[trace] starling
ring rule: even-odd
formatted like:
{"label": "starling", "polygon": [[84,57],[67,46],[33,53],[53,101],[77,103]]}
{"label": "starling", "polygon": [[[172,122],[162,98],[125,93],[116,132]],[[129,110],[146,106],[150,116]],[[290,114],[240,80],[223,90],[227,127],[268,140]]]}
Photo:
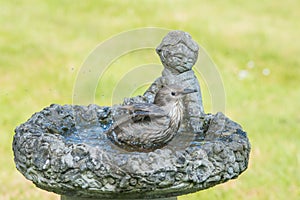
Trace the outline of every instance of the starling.
{"label": "starling", "polygon": [[155,96],[154,103],[136,103],[129,105],[124,105],[117,108],[118,111],[122,110],[124,114],[115,116],[113,125],[108,131],[109,138],[117,145],[128,150],[135,151],[150,151],[161,147],[168,143],[178,131],[184,112],[184,106],[183,97],[186,95],[197,91],[192,89],[184,88],[178,85],[173,84],[171,85],[165,85],[160,88]]}

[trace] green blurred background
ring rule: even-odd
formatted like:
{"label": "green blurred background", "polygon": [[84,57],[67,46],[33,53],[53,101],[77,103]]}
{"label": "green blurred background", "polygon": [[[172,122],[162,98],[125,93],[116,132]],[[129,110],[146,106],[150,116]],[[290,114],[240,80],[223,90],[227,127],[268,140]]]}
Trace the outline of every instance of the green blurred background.
{"label": "green blurred background", "polygon": [[[20,1],[14,0],[8,1],[0,0],[0,156],[0,200],[42,200],[59,199],[58,195],[40,190],[22,176],[15,168],[11,147],[14,128],[28,119],[32,114],[53,103],[64,104],[72,104],[72,93],[77,74],[83,62],[92,50],[101,42],[121,32],[144,27],[157,27],[187,31],[209,54],[216,64],[222,77],[226,93],[226,115],[239,122],[248,133],[252,146],[249,168],[237,179],[204,191],[180,197],[179,200],[214,199],[300,199],[300,114],[300,89],[299,85],[300,67],[300,22],[300,3],[296,0],[275,1],[271,0],[249,1],[228,0],[224,1],[123,1],[62,1],[54,0],[42,1],[34,0]],[[147,51],[140,56],[130,56],[118,64],[124,67],[134,65],[136,60],[147,59],[147,55],[155,56],[155,52]],[[210,95],[202,82],[204,100],[207,112],[210,111]]]}

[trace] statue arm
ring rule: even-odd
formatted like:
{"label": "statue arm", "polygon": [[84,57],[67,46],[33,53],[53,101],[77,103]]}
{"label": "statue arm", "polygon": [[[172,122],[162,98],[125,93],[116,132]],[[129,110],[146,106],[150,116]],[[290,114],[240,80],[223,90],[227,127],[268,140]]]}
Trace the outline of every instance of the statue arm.
{"label": "statue arm", "polygon": [[164,81],[163,77],[160,77],[156,79],[150,86],[143,95],[145,97],[148,99],[148,103],[153,103],[154,101],[154,97],[155,99],[156,94],[163,84],[164,83],[163,79]]}
{"label": "statue arm", "polygon": [[156,79],[146,91],[143,95],[144,96],[139,95],[135,97],[127,98],[124,99],[123,105],[128,105],[136,103],[152,103],[154,102],[154,98],[159,88],[162,86],[163,82],[163,78],[161,77],[160,77]]}

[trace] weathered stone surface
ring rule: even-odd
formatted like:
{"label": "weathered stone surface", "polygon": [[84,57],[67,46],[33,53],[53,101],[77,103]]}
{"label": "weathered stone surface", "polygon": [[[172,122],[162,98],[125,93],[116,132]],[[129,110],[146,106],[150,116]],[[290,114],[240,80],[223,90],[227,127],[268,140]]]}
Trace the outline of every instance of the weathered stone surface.
{"label": "weathered stone surface", "polygon": [[247,169],[250,150],[250,144],[246,134],[239,125],[221,113],[213,114],[204,114],[199,83],[191,69],[197,60],[198,52],[198,46],[187,33],[180,31],[173,31],[167,35],[157,49],[159,55],[164,66],[164,70],[162,74],[150,87],[143,96],[125,99],[123,104],[144,103],[153,103],[154,96],[162,85],[169,85],[177,82],[198,92],[188,96],[184,101],[185,105],[184,117],[178,132],[173,139],[164,146],[150,152],[128,151],[114,144],[108,137],[106,133],[114,123],[114,116],[120,115],[115,107],[102,107],[95,105],[84,106],[70,105],[63,106],[54,104],[33,115],[26,123],[22,124],[16,128],[13,145],[16,167],[24,176],[40,188],[60,194],[69,199],[73,196],[77,198],[116,199],[134,199],[172,197],[202,190],[238,177],[243,171]]}
{"label": "weathered stone surface", "polygon": [[191,37],[188,33],[181,31],[176,30],[168,33],[163,39],[161,43],[157,48],[156,51],[159,56],[164,67],[161,77],[157,78],[152,84],[146,91],[143,96],[125,99],[124,104],[129,104],[141,102],[153,103],[155,95],[156,95],[159,89],[163,85],[177,84],[180,83],[183,87],[195,90],[199,92],[188,95],[185,100],[186,110],[183,124],[180,129],[185,129],[192,128],[194,132],[202,132],[202,125],[199,117],[205,115],[203,106],[202,102],[202,98],[200,86],[198,81],[192,68],[196,62],[198,57],[198,52],[199,48],[198,45]]}
{"label": "weathered stone surface", "polygon": [[13,147],[17,169],[37,186],[43,189],[64,195],[71,196],[106,198],[153,198],[175,196],[189,193],[204,189],[229,180],[235,178],[247,168],[250,149],[250,145],[245,132],[235,123],[221,113],[214,115],[205,115],[202,119],[203,123],[207,124],[203,134],[180,132],[174,137],[175,144],[172,142],[163,148],[150,152],[128,152],[114,145],[103,132],[111,125],[111,109],[106,107],[100,107],[96,105],[85,106],[57,105],[53,105],[35,114],[25,123],[16,128],[16,133],[14,137]]}

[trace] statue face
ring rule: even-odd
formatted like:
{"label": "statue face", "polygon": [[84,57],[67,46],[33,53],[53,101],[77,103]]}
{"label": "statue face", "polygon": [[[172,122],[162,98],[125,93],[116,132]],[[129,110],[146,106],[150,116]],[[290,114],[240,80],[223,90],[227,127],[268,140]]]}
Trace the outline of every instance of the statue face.
{"label": "statue face", "polygon": [[180,73],[190,70],[196,62],[198,56],[196,52],[194,52],[182,43],[180,43],[173,46],[168,46],[162,50],[159,54],[162,62],[164,66],[170,70],[170,71]]}

